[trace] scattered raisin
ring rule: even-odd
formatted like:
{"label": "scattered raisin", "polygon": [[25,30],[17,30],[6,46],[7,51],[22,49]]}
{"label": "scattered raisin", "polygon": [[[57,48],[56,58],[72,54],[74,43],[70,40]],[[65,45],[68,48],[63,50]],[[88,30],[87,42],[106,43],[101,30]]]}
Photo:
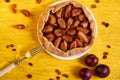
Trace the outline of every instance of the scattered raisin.
{"label": "scattered raisin", "polygon": [[109,27],[109,23],[107,23],[106,22],[105,27]]}
{"label": "scattered raisin", "polygon": [[16,49],[12,49],[12,51],[16,51]]}
{"label": "scattered raisin", "polygon": [[13,26],[17,29],[24,29],[26,27],[22,24],[18,24]]}
{"label": "scattered raisin", "polygon": [[103,25],[107,24],[105,23],[107,22],[102,22]]}
{"label": "scattered raisin", "polygon": [[30,12],[27,10],[23,9],[22,8],[21,13],[27,17],[30,17]]}
{"label": "scattered raisin", "polygon": [[32,75],[30,74],[25,75],[28,77],[26,78],[32,78]]}
{"label": "scattered raisin", "polygon": [[69,78],[69,75],[67,74],[62,74],[63,77],[68,78]]}
{"label": "scattered raisin", "polygon": [[41,0],[36,0],[36,2],[40,4],[41,2]]}
{"label": "scattered raisin", "polygon": [[103,59],[107,59],[107,55],[103,55]]}
{"label": "scattered raisin", "polygon": [[33,66],[33,64],[29,62],[28,64],[31,66]]}
{"label": "scattered raisin", "polygon": [[59,80],[60,80],[60,76],[56,76],[56,79]]}
{"label": "scattered raisin", "polygon": [[9,45],[7,45],[6,48],[9,48]]}
{"label": "scattered raisin", "polygon": [[55,80],[51,78],[50,78],[49,80]]}
{"label": "scattered raisin", "polygon": [[61,73],[62,72],[58,69],[56,69],[55,71],[59,76]]}
{"label": "scattered raisin", "polygon": [[6,2],[10,2],[10,0],[5,0]]}
{"label": "scattered raisin", "polygon": [[96,3],[99,3],[101,1],[99,0],[95,0]]}
{"label": "scattered raisin", "polygon": [[106,59],[108,54],[108,52],[104,52],[103,55],[103,59]]}
{"label": "scattered raisin", "polygon": [[108,52],[104,52],[103,55],[108,55]]}
{"label": "scattered raisin", "polygon": [[12,4],[11,7],[13,13],[16,13],[17,12],[16,7],[17,7],[16,4]]}
{"label": "scattered raisin", "polygon": [[107,48],[111,48],[111,46],[109,45],[107,45]]}
{"label": "scattered raisin", "polygon": [[10,44],[10,47],[14,47],[14,44]]}
{"label": "scattered raisin", "polygon": [[109,27],[109,23],[105,22],[102,22],[102,23],[105,27]]}
{"label": "scattered raisin", "polygon": [[97,7],[96,4],[92,4],[91,7],[92,8],[96,8]]}

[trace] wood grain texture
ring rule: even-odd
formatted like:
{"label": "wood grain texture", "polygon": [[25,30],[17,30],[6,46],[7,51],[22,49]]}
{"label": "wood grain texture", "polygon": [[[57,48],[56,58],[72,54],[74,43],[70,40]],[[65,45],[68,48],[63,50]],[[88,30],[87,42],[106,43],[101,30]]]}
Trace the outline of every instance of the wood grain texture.
{"label": "wood grain texture", "polygon": [[[8,1],[6,4],[5,0],[0,0],[0,69],[4,68],[4,67],[23,56],[30,49],[38,45],[39,43],[37,39],[36,31],[36,26],[39,16],[40,12],[49,5],[54,2],[59,1],[57,0],[42,0],[40,4],[36,3],[36,0],[10,0],[9,4]],[[99,64],[106,64],[110,66],[111,73],[110,74],[107,78],[102,79],[95,76],[92,77],[91,80],[120,80],[120,72],[119,74],[120,69],[119,64],[120,66],[120,53],[119,55],[120,47],[120,0],[100,0],[100,3],[95,3],[95,1],[93,0],[77,0],[77,1],[82,3],[88,7],[93,13],[97,21],[98,27],[98,34],[95,43],[92,48],[87,54],[92,53],[99,57]],[[78,59],[67,61],[57,59],[51,56],[44,52],[41,52],[41,53],[37,55],[30,59],[28,59],[21,63],[18,67],[11,71],[7,73],[7,74],[0,78],[0,80],[30,80],[25,76],[28,74],[32,74],[32,76],[31,80],[49,80],[49,78],[53,78],[54,80],[57,75],[54,70],[59,69],[62,73],[66,73],[69,74],[69,78],[67,79],[63,77],[60,75],[61,80],[81,80],[78,75],[79,70],[84,67],[88,67],[84,64],[83,60],[85,56],[82,57]],[[21,8],[22,9],[26,9],[30,11],[31,15],[30,17],[26,17],[20,13]],[[24,24],[26,28],[24,30],[20,30],[16,29],[12,26],[18,24]],[[11,12],[10,5],[12,4],[17,4],[17,13],[15,14]],[[12,44],[16,45],[13,47],[17,49],[13,53],[12,48],[6,48],[7,45]],[[106,59],[102,59],[103,55],[103,51],[104,53],[105,51],[109,52],[108,58]],[[102,21],[108,22],[110,26],[106,28],[103,24],[102,26]],[[97,5],[96,9],[91,8],[92,3]],[[33,65],[34,66],[29,66],[28,64],[30,61]],[[112,48],[107,48],[108,43],[111,47]],[[94,68],[90,69],[93,70],[93,69]]]}

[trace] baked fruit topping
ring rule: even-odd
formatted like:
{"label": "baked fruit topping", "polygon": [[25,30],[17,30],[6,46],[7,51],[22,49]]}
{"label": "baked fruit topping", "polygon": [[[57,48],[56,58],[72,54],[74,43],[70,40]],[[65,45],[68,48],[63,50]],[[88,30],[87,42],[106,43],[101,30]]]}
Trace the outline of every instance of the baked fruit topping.
{"label": "baked fruit topping", "polygon": [[[41,25],[39,24],[40,27],[42,25],[39,30],[40,30],[40,41],[44,48],[48,51],[55,54],[62,56],[69,56],[75,54],[79,54],[77,53],[83,52],[90,47],[93,42],[94,38],[95,30],[94,32],[95,28],[94,23],[95,25],[95,23],[90,14],[83,5],[80,4],[76,2],[72,1],[67,1],[69,2],[64,2],[62,5],[62,3],[58,5],[54,5],[47,10],[46,12],[47,16],[46,14],[45,18],[41,19]],[[41,16],[43,17],[45,14],[45,13]]]}

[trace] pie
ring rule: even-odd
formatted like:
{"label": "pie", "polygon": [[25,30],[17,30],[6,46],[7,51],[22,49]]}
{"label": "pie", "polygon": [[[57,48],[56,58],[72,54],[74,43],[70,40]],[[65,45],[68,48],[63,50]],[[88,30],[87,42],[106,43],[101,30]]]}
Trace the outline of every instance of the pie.
{"label": "pie", "polygon": [[42,13],[40,17],[40,19],[38,23],[38,35],[40,43],[44,49],[48,52],[49,52],[58,56],[66,57],[71,56],[76,54],[80,54],[84,52],[89,49],[92,45],[95,39],[96,35],[96,26],[94,17],[92,15],[86,7],[80,3],[76,2],[77,1],[73,1],[69,0],[71,1],[66,1],[56,4],[50,6],[45,10]]}

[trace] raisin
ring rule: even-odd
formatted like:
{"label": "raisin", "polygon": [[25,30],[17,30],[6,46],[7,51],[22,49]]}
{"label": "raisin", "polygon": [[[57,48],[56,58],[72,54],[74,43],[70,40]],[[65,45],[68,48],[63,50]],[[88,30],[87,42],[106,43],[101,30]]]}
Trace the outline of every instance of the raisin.
{"label": "raisin", "polygon": [[96,8],[97,7],[94,3],[93,5],[92,3],[91,8]]}
{"label": "raisin", "polygon": [[32,78],[32,75],[30,74],[25,75],[28,77],[26,78]]}
{"label": "raisin", "polygon": [[22,8],[21,13],[27,17],[30,17],[30,12],[27,10],[23,9]]}

